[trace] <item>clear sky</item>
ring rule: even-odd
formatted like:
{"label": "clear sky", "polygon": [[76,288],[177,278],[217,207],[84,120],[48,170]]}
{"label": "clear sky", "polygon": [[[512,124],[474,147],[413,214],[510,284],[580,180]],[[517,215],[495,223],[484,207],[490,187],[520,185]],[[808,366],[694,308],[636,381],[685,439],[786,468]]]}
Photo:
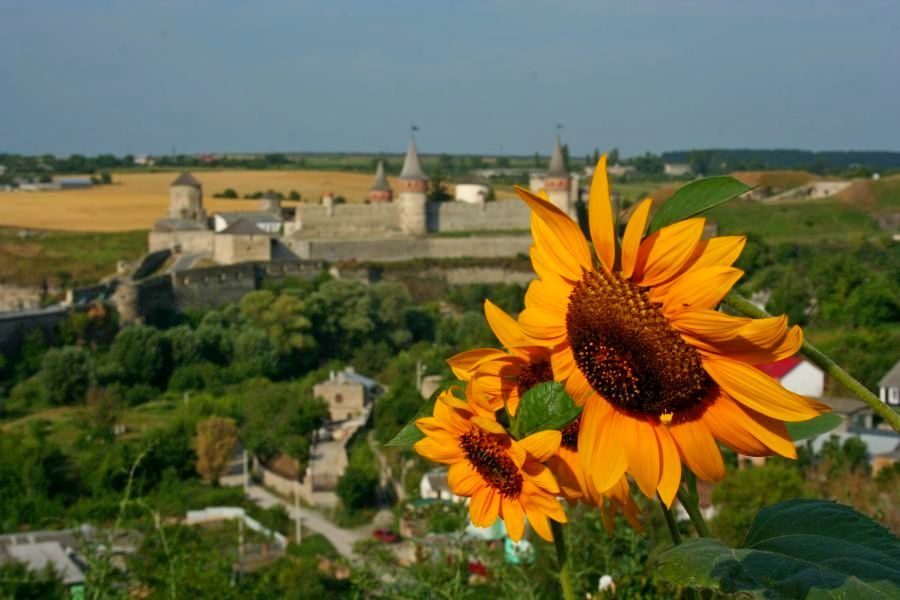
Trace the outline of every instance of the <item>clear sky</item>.
{"label": "clear sky", "polygon": [[67,154],[193,152],[254,151],[403,151],[411,121],[421,127],[417,137],[422,152],[548,153],[557,121],[574,154],[618,146],[624,154],[703,147],[900,150],[900,0],[650,0],[610,1],[326,0],[0,0],[0,151]]}

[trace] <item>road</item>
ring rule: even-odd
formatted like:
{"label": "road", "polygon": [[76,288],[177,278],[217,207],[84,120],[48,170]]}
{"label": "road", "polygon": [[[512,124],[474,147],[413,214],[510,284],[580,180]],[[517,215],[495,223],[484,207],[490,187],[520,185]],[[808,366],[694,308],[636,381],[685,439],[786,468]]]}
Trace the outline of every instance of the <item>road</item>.
{"label": "road", "polygon": [[291,504],[260,487],[251,485],[246,491],[246,495],[263,508],[270,508],[279,504],[285,508],[292,519],[295,519],[295,510],[299,510],[299,515],[304,526],[324,536],[341,555],[351,560],[355,558],[353,547],[355,542],[368,536],[366,529],[356,530],[342,529],[317,512],[301,507],[297,509]]}

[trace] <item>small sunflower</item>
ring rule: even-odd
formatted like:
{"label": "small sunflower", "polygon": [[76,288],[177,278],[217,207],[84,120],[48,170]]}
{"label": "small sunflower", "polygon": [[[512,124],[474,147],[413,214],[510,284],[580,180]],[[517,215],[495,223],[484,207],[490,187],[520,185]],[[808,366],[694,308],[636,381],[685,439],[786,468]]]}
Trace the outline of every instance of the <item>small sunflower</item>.
{"label": "small sunflower", "polygon": [[472,522],[477,527],[491,527],[499,515],[503,519],[510,538],[518,542],[523,535],[525,515],[538,535],[549,541],[553,539],[548,517],[560,522],[566,522],[566,514],[556,498],[559,488],[550,470],[543,464],[557,449],[561,440],[559,431],[543,431],[518,441],[512,439],[490,410],[474,402],[470,396],[468,401],[459,400],[448,390],[438,397],[432,417],[418,419],[415,424],[427,436],[415,444],[416,451],[430,460],[450,465],[448,479],[450,487],[457,496],[470,497],[469,511]]}
{"label": "small sunflower", "polygon": [[789,357],[799,350],[803,335],[798,327],[788,327],[786,316],[755,320],[724,315],[714,309],[744,272],[731,266],[746,243],[743,236],[701,239],[705,220],[699,217],[678,222],[643,237],[651,206],[649,198],[636,207],[617,249],[604,156],[598,164],[590,191],[589,228],[599,265],[594,264],[588,244],[578,225],[548,201],[517,187],[517,192],[532,209],[532,264],[539,278],[530,284],[519,320],[522,331],[537,343],[553,347],[552,368],[577,403],[585,406],[577,445],[583,467],[597,490],[608,490],[628,471],[648,498],[658,494],[670,506],[680,484],[682,459],[700,478],[717,482],[725,469],[716,440],[743,454],[797,456],[784,422],[809,420],[829,408],[787,390],[754,366]]}
{"label": "small sunflower", "polygon": [[494,410],[499,410],[505,405],[510,414],[515,416],[522,396],[530,388],[541,383],[554,380],[550,359],[551,353],[549,348],[538,346],[523,335],[517,321],[487,299],[484,306],[487,322],[506,351],[495,349],[475,349],[458,354],[447,361],[458,378],[468,382],[477,400]]}
{"label": "small sunflower", "polygon": [[[522,396],[531,388],[542,383],[555,381],[550,361],[551,353],[548,348],[534,345],[522,332],[517,321],[487,299],[484,312],[489,325],[497,338],[509,353],[491,349],[476,349],[458,354],[448,361],[458,378],[468,382],[469,388],[479,404],[492,410],[500,410],[505,404],[510,414],[515,416]],[[580,501],[588,505],[601,507],[605,525],[610,529],[616,509],[621,509],[633,526],[639,528],[637,517],[639,510],[631,498],[627,478],[623,475],[617,483],[605,493],[597,491],[585,477],[577,452],[577,442],[581,419],[580,415],[561,430],[561,444],[547,462],[560,487],[560,495],[573,505]]]}

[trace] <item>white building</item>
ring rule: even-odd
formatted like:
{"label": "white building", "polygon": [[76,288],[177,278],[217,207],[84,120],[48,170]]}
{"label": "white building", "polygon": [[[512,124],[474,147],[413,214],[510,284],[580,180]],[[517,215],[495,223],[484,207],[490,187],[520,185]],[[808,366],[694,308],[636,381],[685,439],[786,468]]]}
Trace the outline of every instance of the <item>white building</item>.
{"label": "white building", "polygon": [[[617,163],[617,164],[607,166],[607,172],[609,176],[616,176],[620,177],[635,174],[637,173],[637,169],[630,165],[625,165]],[[590,169],[593,171],[593,168]]]}
{"label": "white building", "polygon": [[250,222],[265,233],[274,234],[279,234],[284,221],[282,217],[278,214],[266,211],[247,211],[243,212],[226,212],[214,214],[214,230],[217,232],[222,232],[235,223],[240,220]]}
{"label": "white building", "polygon": [[422,478],[420,482],[420,496],[424,499],[447,500],[454,503],[463,502],[467,499],[456,495],[450,489],[448,478],[448,470],[445,466],[429,470]]}
{"label": "white building", "polygon": [[693,172],[690,164],[684,163],[664,163],[664,173],[669,176],[678,177],[689,175]]}
{"label": "white building", "polygon": [[803,359],[793,356],[768,365],[760,365],[758,368],[780,382],[788,390],[805,396],[817,398],[822,397],[824,392],[825,374],[819,367]]}
{"label": "white building", "polygon": [[894,406],[900,406],[900,359],[895,364],[881,380],[879,383],[880,398],[882,402]]}
{"label": "white building", "polygon": [[467,178],[456,184],[454,195],[456,201],[472,204],[476,204],[485,202],[490,194],[490,185],[485,181],[480,178],[471,177]]}

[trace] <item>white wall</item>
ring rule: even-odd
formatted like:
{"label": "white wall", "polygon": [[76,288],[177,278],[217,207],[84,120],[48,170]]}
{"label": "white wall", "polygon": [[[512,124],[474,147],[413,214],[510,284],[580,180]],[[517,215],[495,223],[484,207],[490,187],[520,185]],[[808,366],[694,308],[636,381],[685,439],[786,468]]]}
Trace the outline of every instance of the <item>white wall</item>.
{"label": "white wall", "polygon": [[799,394],[811,397],[821,397],[824,392],[824,380],[825,376],[823,371],[811,363],[804,361],[796,367],[781,379],[781,383],[786,389]]}

